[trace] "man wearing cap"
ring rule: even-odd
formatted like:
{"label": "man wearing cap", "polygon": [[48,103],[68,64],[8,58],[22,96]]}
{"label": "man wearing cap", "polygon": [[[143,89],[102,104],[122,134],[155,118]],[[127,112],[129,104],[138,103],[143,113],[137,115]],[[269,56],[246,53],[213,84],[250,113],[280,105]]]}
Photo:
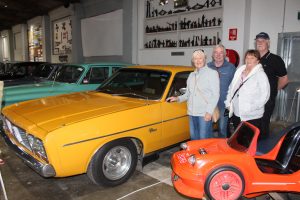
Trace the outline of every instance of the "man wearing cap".
{"label": "man wearing cap", "polygon": [[268,78],[270,85],[270,97],[268,101],[265,105],[265,109],[264,114],[262,120],[260,139],[264,139],[268,138],[269,134],[269,129],[270,119],[273,112],[275,106],[275,102],[278,91],[283,88],[288,84],[288,79],[286,67],[284,62],[280,56],[274,54],[269,51],[270,43],[270,38],[268,34],[264,32],[260,32],[262,33],[257,34],[255,40],[256,48],[259,52],[261,57],[260,63],[261,63]]}

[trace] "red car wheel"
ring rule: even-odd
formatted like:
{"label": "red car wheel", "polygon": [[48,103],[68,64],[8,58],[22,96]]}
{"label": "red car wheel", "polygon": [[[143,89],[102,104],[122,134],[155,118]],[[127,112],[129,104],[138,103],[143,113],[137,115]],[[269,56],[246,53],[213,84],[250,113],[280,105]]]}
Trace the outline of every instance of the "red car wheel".
{"label": "red car wheel", "polygon": [[236,169],[232,167],[223,167],[215,170],[209,175],[205,183],[205,192],[207,196],[211,199],[220,200],[235,200],[239,198],[243,194],[244,190],[245,182],[243,177],[241,173]]}

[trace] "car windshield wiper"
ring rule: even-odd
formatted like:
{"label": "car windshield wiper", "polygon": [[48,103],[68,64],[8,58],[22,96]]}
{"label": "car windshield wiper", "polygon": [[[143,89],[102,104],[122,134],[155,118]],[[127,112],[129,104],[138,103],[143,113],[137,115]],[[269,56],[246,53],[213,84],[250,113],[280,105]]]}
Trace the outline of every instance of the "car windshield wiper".
{"label": "car windshield wiper", "polygon": [[96,90],[99,92],[105,92],[112,93],[113,91],[107,88],[103,88]]}
{"label": "car windshield wiper", "polygon": [[148,100],[148,97],[146,96],[137,94],[133,92],[126,92],[128,93],[124,93],[112,94],[112,96],[116,96],[131,95],[137,97],[138,97]]}

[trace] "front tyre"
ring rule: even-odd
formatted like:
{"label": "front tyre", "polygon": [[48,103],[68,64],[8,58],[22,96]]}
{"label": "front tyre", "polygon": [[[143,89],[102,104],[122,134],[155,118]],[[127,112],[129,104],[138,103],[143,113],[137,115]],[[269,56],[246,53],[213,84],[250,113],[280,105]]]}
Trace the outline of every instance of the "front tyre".
{"label": "front tyre", "polygon": [[104,145],[103,147],[99,149],[93,157],[88,167],[87,174],[91,181],[98,185],[115,186],[123,183],[127,181],[131,176],[135,170],[137,163],[137,150],[135,144],[129,139],[122,139],[120,140],[116,140]]}
{"label": "front tyre", "polygon": [[222,167],[215,170],[211,173],[210,173],[205,182],[205,186],[204,187],[206,195],[211,199],[218,200],[234,200],[239,199],[242,195],[244,191],[245,183],[243,176],[240,171],[232,167]]}

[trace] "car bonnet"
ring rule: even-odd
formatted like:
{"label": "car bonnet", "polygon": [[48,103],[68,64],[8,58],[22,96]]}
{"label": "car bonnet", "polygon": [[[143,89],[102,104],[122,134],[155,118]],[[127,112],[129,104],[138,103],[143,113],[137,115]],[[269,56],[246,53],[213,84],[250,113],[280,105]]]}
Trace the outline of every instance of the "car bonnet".
{"label": "car bonnet", "polygon": [[[31,124],[39,127],[49,132],[61,127],[74,123],[117,112],[147,105],[148,103],[143,100],[129,101],[128,98],[122,97],[117,97],[97,92],[80,92],[69,94],[43,98],[19,103],[6,107],[3,111],[4,115],[9,118],[13,118],[15,115],[19,119],[21,118],[32,123]],[[14,122],[18,125],[18,120]]]}

